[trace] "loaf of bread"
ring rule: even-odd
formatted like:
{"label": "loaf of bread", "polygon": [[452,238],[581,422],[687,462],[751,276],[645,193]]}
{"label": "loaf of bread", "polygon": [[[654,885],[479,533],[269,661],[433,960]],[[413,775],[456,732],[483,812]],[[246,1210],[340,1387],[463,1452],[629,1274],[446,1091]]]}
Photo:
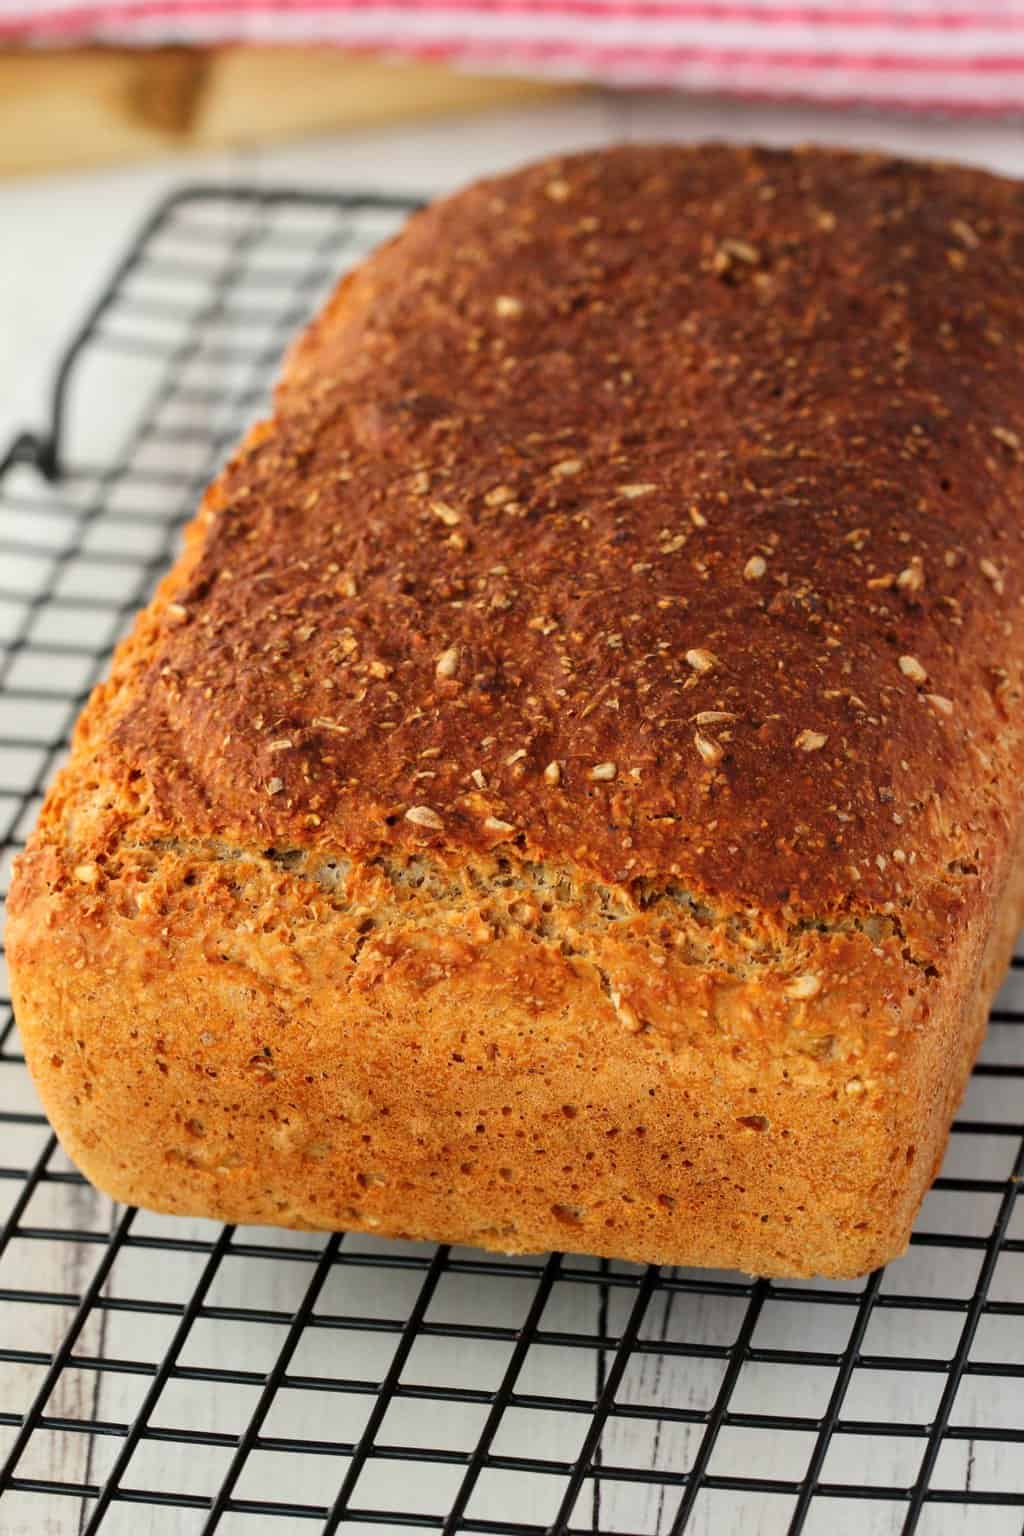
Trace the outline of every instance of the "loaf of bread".
{"label": "loaf of bread", "polygon": [[160,1211],[529,1250],[561,1247],[641,1261],[726,1266],[772,1275],[857,1275],[900,1252],[938,1164],[1021,916],[1024,413],[1024,192],[979,172],[849,154],[628,147],[540,164],[437,204],[346,279],[288,357],[271,419],[256,426],[205,497],[181,555],[90,701],[14,880],[9,933],[17,1016],[35,1082],[68,1153],[104,1191]]}

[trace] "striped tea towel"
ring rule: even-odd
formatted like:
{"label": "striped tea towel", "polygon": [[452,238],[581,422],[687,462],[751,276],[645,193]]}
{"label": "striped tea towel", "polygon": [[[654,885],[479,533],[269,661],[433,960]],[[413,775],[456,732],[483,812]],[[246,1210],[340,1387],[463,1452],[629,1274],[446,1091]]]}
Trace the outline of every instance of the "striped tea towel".
{"label": "striped tea towel", "polygon": [[451,61],[468,69],[597,81],[630,86],[681,87],[756,96],[784,97],[979,114],[1024,112],[1024,0],[443,0],[119,0],[96,4],[75,0],[0,0],[0,43],[71,45],[86,41],[135,46],[229,43],[327,45]]}

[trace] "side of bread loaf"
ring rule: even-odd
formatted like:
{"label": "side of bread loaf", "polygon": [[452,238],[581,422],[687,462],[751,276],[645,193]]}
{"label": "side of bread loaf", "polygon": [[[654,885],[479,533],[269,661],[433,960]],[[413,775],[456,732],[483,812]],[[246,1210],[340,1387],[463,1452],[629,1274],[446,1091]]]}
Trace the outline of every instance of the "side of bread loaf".
{"label": "side of bread loaf", "polygon": [[182,555],[91,700],[14,880],[9,937],[18,1021],[45,1105],[72,1157],[116,1197],[163,1209],[301,1226],[354,1227],[517,1250],[564,1246],[643,1260],[735,1266],[771,1274],[857,1274],[900,1251],[937,1164],[1021,916],[1021,523],[1024,482],[1024,195],[984,174],[852,156],[668,148],[620,150],[534,167],[437,205],[344,282],[287,360],[272,421],[257,426],[205,498]]}

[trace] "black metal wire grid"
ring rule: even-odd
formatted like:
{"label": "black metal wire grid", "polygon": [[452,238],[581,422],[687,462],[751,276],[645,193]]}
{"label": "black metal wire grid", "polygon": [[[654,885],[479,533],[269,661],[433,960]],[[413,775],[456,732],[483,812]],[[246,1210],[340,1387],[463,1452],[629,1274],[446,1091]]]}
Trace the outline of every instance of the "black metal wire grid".
{"label": "black metal wire grid", "polygon": [[[1024,1498],[1024,1205],[1015,1201],[1024,1167],[1024,959],[1006,985],[939,1178],[906,1258],[860,1283],[794,1284],[560,1256],[508,1259],[444,1247],[211,1226],[110,1206],[65,1161],[31,1093],[6,995],[0,1011],[0,1500],[2,1536],[219,1536],[360,1526],[517,1536],[578,1532],[649,1536],[891,1536],[1021,1536]],[[412,204],[406,200],[233,188],[185,190],[157,209],[64,356],[47,433],[20,435],[4,461],[0,497],[0,819],[5,876],[66,745],[68,728],[116,638],[163,569],[204,484],[263,400],[283,346],[341,269],[391,231]]]}

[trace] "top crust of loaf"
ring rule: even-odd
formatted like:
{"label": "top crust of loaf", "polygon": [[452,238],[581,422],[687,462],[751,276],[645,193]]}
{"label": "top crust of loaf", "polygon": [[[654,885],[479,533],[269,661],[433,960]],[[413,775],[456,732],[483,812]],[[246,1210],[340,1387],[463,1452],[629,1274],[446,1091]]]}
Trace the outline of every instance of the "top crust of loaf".
{"label": "top crust of loaf", "polygon": [[324,856],[539,861],[647,898],[670,889],[766,932],[890,919],[910,961],[926,968],[977,891],[991,888],[1016,818],[1021,751],[1011,720],[1021,697],[1024,459],[1024,191],[984,174],[870,157],[707,148],[631,148],[555,161],[476,186],[422,214],[347,280],[290,354],[272,420],[256,428],[206,496],[181,560],[123,648],[80,725],[74,758],[39,835],[67,842],[87,871],[117,844],[157,846],[168,838]]}

